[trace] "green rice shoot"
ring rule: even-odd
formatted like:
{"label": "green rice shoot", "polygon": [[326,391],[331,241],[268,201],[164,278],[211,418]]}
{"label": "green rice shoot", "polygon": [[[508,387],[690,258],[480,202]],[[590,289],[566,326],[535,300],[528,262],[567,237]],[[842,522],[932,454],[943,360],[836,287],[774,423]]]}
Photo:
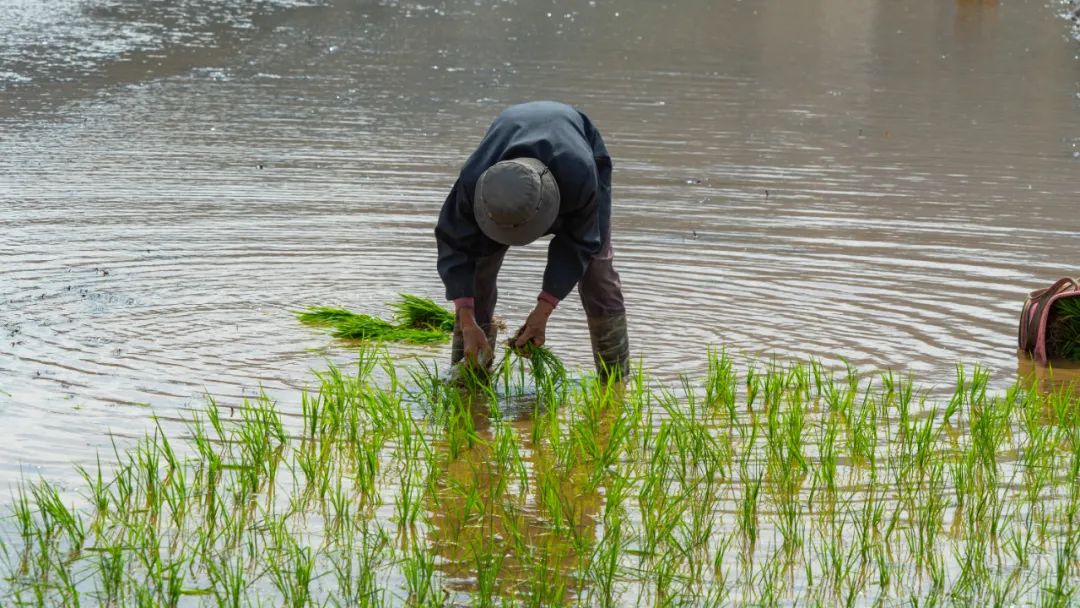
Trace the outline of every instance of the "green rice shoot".
{"label": "green rice shoot", "polygon": [[[1077,606],[1080,600],[1080,401],[1073,391],[1042,392],[1021,382],[994,390],[988,369],[958,367],[955,385],[930,393],[903,376],[827,367],[817,361],[785,363],[733,360],[724,350],[708,352],[706,373],[668,386],[636,370],[623,391],[608,391],[595,376],[544,388],[532,407],[522,401],[528,379],[508,370],[478,392],[454,390],[425,365],[413,367],[366,345],[348,369],[333,367],[316,374],[310,390],[278,404],[267,396],[221,404],[212,399],[181,422],[162,417],[141,442],[120,437],[113,449],[80,469],[77,483],[30,479],[16,488],[0,521],[0,604],[7,606],[607,606]],[[529,353],[539,366],[554,365],[546,348]]]}
{"label": "green rice shoot", "polygon": [[1080,361],[1080,298],[1064,298],[1055,303],[1055,315],[1051,322],[1048,338],[1050,354],[1073,361]]}
{"label": "green rice shoot", "polygon": [[528,361],[537,384],[541,385],[546,382],[559,382],[566,378],[566,367],[553,351],[545,346],[538,346],[530,342],[523,347],[511,347],[510,350],[523,360]]}

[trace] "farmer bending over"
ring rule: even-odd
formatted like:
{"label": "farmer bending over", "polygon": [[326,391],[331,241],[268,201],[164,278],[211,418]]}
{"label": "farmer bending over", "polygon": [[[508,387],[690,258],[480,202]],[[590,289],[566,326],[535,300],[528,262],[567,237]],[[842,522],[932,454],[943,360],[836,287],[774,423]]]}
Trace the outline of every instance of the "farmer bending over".
{"label": "farmer bending over", "polygon": [[438,270],[446,288],[447,298],[455,303],[456,315],[451,364],[466,360],[490,366],[498,331],[491,323],[497,299],[496,278],[508,247],[527,245],[546,233],[555,236],[549,243],[546,269],[536,305],[514,337],[514,346],[544,345],[548,317],[577,284],[586,314],[597,372],[604,376],[629,373],[629,348],[624,302],[618,273],[614,270],[610,232],[612,163],[599,132],[585,115],[565,104],[543,101],[510,106],[495,119],[475,152],[467,160],[441,210],[435,233],[438,245]]}

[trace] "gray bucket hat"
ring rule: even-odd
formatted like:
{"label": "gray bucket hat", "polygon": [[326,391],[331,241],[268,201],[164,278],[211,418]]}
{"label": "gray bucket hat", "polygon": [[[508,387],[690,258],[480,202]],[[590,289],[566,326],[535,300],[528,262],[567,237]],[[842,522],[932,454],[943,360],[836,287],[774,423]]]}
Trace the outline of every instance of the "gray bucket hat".
{"label": "gray bucket hat", "polygon": [[554,223],[560,209],[560,197],[558,185],[550,171],[542,162],[533,158],[518,158],[497,163],[482,173],[476,184],[474,202],[474,214],[479,227],[489,238],[506,245],[527,245],[543,235]]}

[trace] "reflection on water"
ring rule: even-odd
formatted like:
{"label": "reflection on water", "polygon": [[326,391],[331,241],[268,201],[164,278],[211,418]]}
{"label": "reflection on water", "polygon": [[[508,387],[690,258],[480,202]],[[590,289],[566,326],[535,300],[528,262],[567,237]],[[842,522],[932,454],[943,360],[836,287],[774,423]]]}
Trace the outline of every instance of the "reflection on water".
{"label": "reflection on water", "polygon": [[139,80],[173,74],[180,68],[191,69],[190,61],[219,55],[240,40],[249,37],[256,24],[277,10],[308,5],[308,0],[266,0],[255,6],[234,0],[189,0],[179,3],[168,0],[54,0],[47,2],[31,0],[4,0],[0,5],[0,91],[13,90],[13,94],[0,97],[0,116],[34,110],[39,103],[61,103],[72,94],[83,94],[118,81]]}
{"label": "reflection on water", "polygon": [[[482,584],[493,584],[498,596],[511,597],[530,581],[546,581],[544,590],[531,589],[549,605],[565,604],[579,594],[579,583],[574,574],[582,571],[582,560],[596,543],[597,519],[600,511],[602,487],[594,487],[584,466],[568,474],[558,471],[550,444],[537,441],[538,428],[557,423],[554,412],[524,410],[493,427],[487,401],[472,403],[468,421],[457,419],[461,427],[445,429],[447,441],[435,443],[439,461],[446,463],[437,490],[428,506],[430,514],[427,531],[433,552],[441,558],[438,565],[454,602],[466,603]],[[607,410],[598,427],[601,449],[610,436],[613,411]],[[517,450],[523,468],[507,470],[505,454]],[[498,555],[493,563],[476,563],[474,555]],[[484,581],[484,573],[491,575],[492,581]],[[460,443],[453,446],[455,434]]]}
{"label": "reflection on water", "polygon": [[1046,365],[1039,365],[1031,358],[1024,354],[1019,354],[1017,358],[1017,375],[1026,386],[1036,386],[1040,392],[1047,394],[1061,392],[1071,392],[1080,396],[1080,363],[1068,361],[1051,361]]}

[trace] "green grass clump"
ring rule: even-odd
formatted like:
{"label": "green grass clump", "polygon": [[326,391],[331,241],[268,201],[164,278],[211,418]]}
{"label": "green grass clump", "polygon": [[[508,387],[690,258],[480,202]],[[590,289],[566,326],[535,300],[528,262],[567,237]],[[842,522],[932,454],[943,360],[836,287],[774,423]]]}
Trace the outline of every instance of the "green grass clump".
{"label": "green grass clump", "polygon": [[429,299],[409,294],[400,294],[402,301],[389,304],[394,310],[395,323],[370,315],[357,313],[341,308],[317,306],[296,314],[299,321],[307,325],[332,328],[332,336],[343,339],[420,344],[430,344],[444,342],[451,336],[454,323],[454,314]]}
{"label": "green grass clump", "polygon": [[1056,318],[1052,325],[1049,337],[1051,352],[1056,355],[1073,361],[1080,361],[1080,298],[1064,298],[1055,304]]}

